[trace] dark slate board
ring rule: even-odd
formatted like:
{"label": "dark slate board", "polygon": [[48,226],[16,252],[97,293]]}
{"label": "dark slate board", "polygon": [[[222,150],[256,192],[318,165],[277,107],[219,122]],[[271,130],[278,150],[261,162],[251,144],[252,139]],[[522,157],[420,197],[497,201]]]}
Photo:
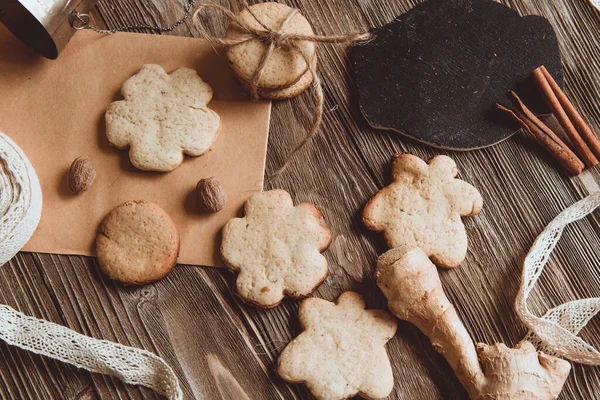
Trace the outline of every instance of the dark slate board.
{"label": "dark slate board", "polygon": [[435,147],[458,150],[469,150],[490,146],[511,136],[516,128],[495,107],[495,102],[504,102],[506,91],[513,88],[537,114],[550,113],[535,86],[531,73],[538,66],[545,65],[560,86],[564,86],[560,57],[556,35],[548,21],[538,16],[521,17],[514,11],[491,0],[427,0],[375,32],[375,40],[353,49],[352,58],[361,111],[370,125],[376,128],[390,129]]}

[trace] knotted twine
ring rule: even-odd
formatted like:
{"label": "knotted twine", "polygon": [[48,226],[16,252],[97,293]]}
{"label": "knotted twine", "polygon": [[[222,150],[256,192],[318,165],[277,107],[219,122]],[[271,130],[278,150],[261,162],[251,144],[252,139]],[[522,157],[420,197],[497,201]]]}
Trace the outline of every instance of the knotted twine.
{"label": "knotted twine", "polygon": [[[13,346],[61,361],[92,372],[112,375],[130,384],[145,386],[170,399],[179,400],[184,398],[177,378],[169,365],[163,360],[151,352],[85,336],[69,329],[51,322],[27,316],[6,305],[0,305],[0,339]],[[0,131],[0,266],[5,264],[26,244],[38,225],[42,207],[42,195],[39,180],[31,164],[21,149],[9,138]]]}
{"label": "knotted twine", "polygon": [[352,43],[369,40],[373,36],[369,33],[352,33],[340,35],[312,35],[292,34],[284,32],[286,26],[298,12],[297,8],[292,10],[275,31],[260,20],[248,7],[247,3],[243,2],[248,12],[262,28],[258,29],[251,27],[229,9],[218,4],[210,3],[201,4],[193,14],[192,21],[196,21],[199,14],[204,8],[212,8],[220,11],[241,30],[244,34],[234,38],[212,36],[203,30],[200,23],[196,23],[201,37],[216,47],[226,48],[253,40],[258,40],[268,45],[260,60],[258,65],[249,83],[252,99],[256,100],[260,99],[259,90],[259,83],[267,62],[276,48],[294,51],[301,55],[313,78],[312,84],[315,109],[311,126],[304,137],[288,155],[282,166],[270,175],[269,181],[275,180],[286,168],[291,160],[317,133],[322,121],[324,98],[322,84],[315,66],[310,60],[310,56],[299,46],[299,42],[306,41],[317,43]]}
{"label": "knotted twine", "polygon": [[525,259],[523,268],[521,286],[515,302],[516,313],[529,330],[526,339],[530,341],[542,351],[548,354],[566,358],[572,361],[589,365],[600,365],[600,352],[582,339],[577,336],[580,331],[600,310],[600,298],[590,298],[572,301],[553,308],[546,312],[544,316],[539,317],[531,313],[527,305],[528,298],[567,225],[583,218],[591,213],[600,206],[600,191],[597,191],[569,207],[560,213],[542,232],[537,238]]}

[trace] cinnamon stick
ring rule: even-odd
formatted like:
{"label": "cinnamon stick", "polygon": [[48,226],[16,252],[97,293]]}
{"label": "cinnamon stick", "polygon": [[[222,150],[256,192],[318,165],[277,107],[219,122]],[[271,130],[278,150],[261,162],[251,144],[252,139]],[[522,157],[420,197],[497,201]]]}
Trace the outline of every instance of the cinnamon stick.
{"label": "cinnamon stick", "polygon": [[513,105],[525,118],[533,123],[537,127],[539,131],[542,131],[545,135],[550,137],[553,141],[559,144],[569,150],[569,152],[573,153],[565,143],[558,136],[527,107],[520,98],[514,91],[510,90],[508,92],[509,96],[510,95]]}
{"label": "cinnamon stick", "polygon": [[499,109],[511,116],[525,131],[529,132],[540,145],[546,149],[559,164],[573,175],[579,175],[583,170],[585,166],[581,161],[555,133],[527,109],[514,92],[511,92],[515,99],[520,105],[516,105],[513,110],[507,108],[499,104],[496,104]]}
{"label": "cinnamon stick", "polygon": [[545,78],[562,107],[577,131],[592,151],[596,158],[600,160],[600,141],[594,134],[589,126],[584,120],[563,91],[549,73],[545,66],[541,66],[539,69],[541,70]]}
{"label": "cinnamon stick", "polygon": [[587,167],[594,167],[599,162],[569,118],[546,76],[541,67],[534,70],[533,74],[537,84],[546,102],[559,122],[571,142],[575,151]]}

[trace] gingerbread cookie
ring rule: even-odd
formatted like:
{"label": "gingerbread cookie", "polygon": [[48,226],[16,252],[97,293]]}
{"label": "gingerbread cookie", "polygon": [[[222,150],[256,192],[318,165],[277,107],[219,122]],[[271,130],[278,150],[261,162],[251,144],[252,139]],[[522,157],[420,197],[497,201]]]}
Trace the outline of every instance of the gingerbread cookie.
{"label": "gingerbread cookie", "polygon": [[129,201],[118,206],[108,213],[101,223],[96,240],[96,246],[100,268],[110,278],[121,282],[126,285],[132,285],[149,283],[160,279],[167,275],[176,264],[180,245],[179,234],[175,225],[167,213],[158,205],[144,201]]}
{"label": "gingerbread cookie", "polygon": [[392,368],[384,345],[394,336],[396,329],[396,322],[393,316],[384,310],[365,310],[365,303],[359,294],[352,292],[345,292],[338,299],[336,304],[317,298],[310,298],[303,301],[299,309],[299,318],[303,332],[284,349],[279,358],[277,372],[284,380],[294,383],[305,383],[316,398],[329,400],[344,399],[357,395],[367,398],[383,398],[389,395],[393,388]]}
{"label": "gingerbread cookie", "polygon": [[[311,35],[315,34],[306,18],[292,8],[285,5],[273,2],[265,2],[250,6],[239,13],[237,17],[253,29],[266,31],[261,24],[274,31],[289,34]],[[308,69],[307,63],[303,57],[297,50],[281,47],[276,47],[268,58],[258,83],[259,89],[282,89],[290,87],[303,78]],[[264,41],[253,39],[229,47],[227,51],[227,57],[233,69],[238,77],[247,84],[251,82],[254,75],[268,46]],[[299,49],[310,60],[316,59],[316,46],[314,42],[303,41],[298,44]],[[233,20],[227,31],[226,37],[231,40],[247,34]],[[304,78],[312,80],[312,76]]]}
{"label": "gingerbread cookie", "polygon": [[483,201],[479,191],[469,184],[456,178],[457,172],[456,164],[451,158],[444,156],[436,156],[427,163],[415,156],[408,154],[395,155],[392,168],[392,183],[378,192],[366,205],[363,214],[363,223],[369,229],[383,232],[388,246],[392,248],[402,245],[418,246],[428,255],[435,264],[445,268],[457,267],[463,260],[467,252],[467,235],[460,216],[473,216],[480,212]]}
{"label": "gingerbread cookie", "polygon": [[313,204],[302,203],[295,206],[289,194],[283,190],[272,190],[254,195],[245,204],[245,217],[229,220],[223,229],[221,252],[226,265],[233,270],[239,272],[236,282],[237,293],[244,300],[261,307],[273,307],[280,303],[285,295],[295,298],[305,297],[321,284],[328,274],[328,265],[321,253],[327,249],[331,241],[331,231],[325,223],[321,213]]}
{"label": "gingerbread cookie", "polygon": [[129,148],[129,156],[132,163],[138,169],[152,171],[171,171],[182,163],[184,155],[199,156],[211,149],[219,130],[220,117],[206,105],[212,100],[212,88],[200,78],[194,70],[187,68],[180,68],[168,75],[159,65],[144,65],[140,71],[123,84],[122,93],[124,100],[113,102],[106,111],[106,133],[110,144],[120,149]]}

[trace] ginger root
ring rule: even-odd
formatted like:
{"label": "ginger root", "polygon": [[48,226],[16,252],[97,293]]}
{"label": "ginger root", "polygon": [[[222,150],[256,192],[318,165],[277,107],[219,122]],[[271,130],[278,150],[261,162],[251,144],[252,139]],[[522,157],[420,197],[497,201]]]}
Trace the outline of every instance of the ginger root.
{"label": "ginger root", "polygon": [[401,246],[390,250],[379,257],[376,275],[377,284],[387,298],[390,311],[399,318],[413,323],[430,339],[435,349],[444,356],[467,391],[471,399],[556,399],[571,369],[570,363],[562,359],[538,352],[530,342],[523,340],[512,349],[502,344],[488,345],[480,343],[475,345],[443,290],[436,267],[419,247]]}

